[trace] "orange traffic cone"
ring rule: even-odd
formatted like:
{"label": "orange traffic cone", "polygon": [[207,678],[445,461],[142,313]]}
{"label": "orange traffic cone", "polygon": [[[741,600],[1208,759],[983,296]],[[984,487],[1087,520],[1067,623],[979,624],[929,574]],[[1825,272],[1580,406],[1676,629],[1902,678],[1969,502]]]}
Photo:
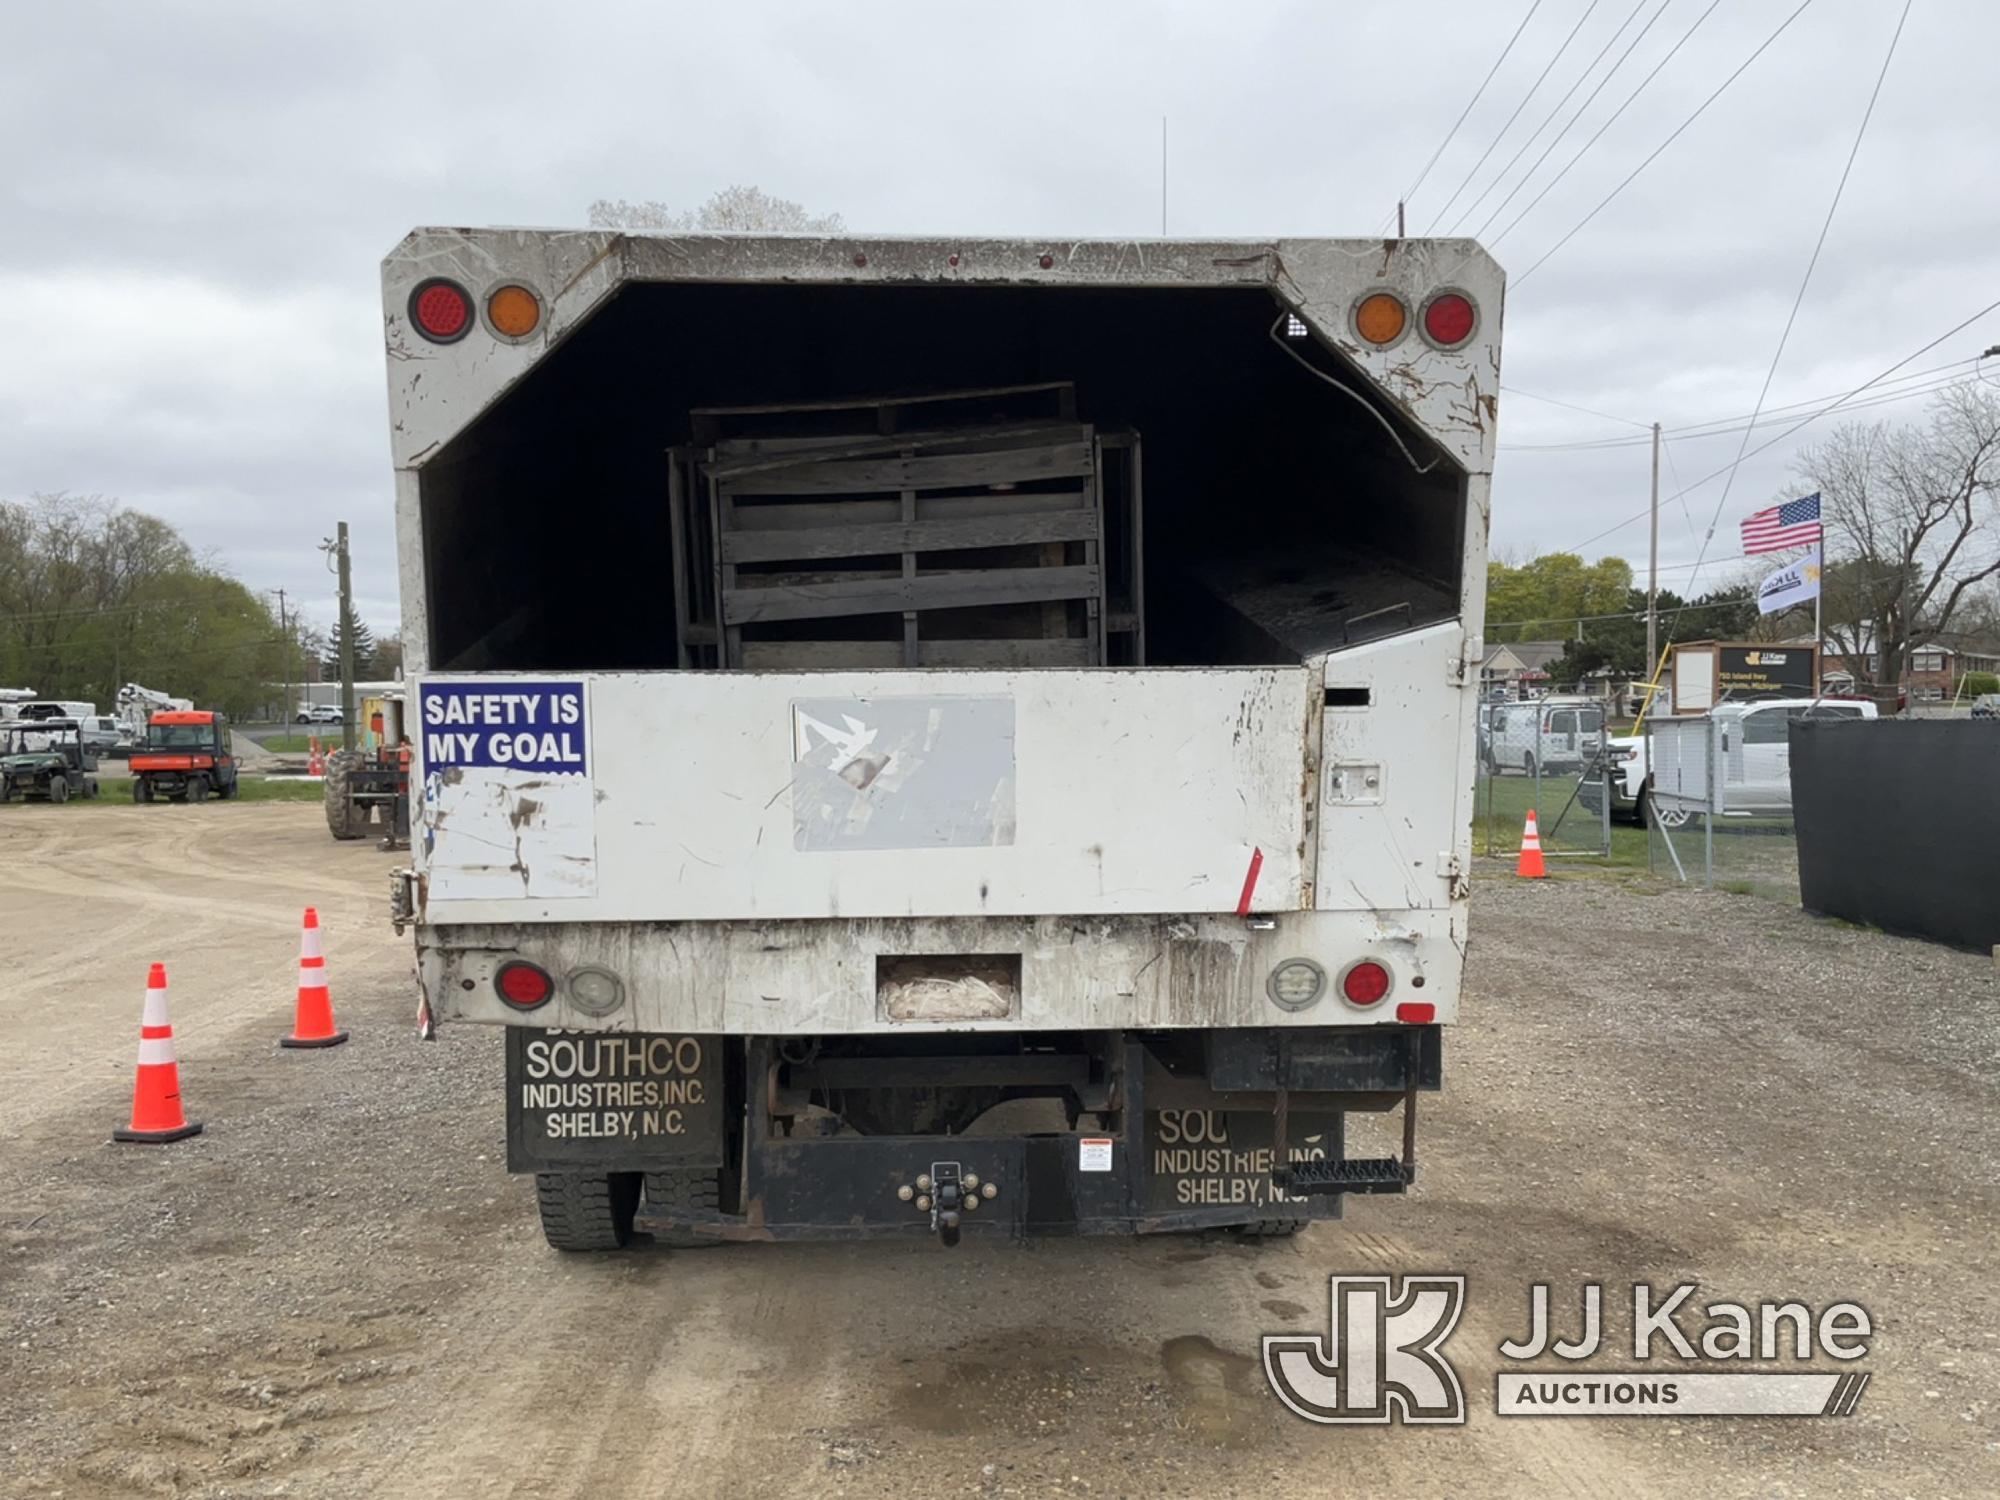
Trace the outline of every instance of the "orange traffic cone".
{"label": "orange traffic cone", "polygon": [[309,741],[309,754],[306,773],[310,776],[324,776],[325,764],[316,736],[310,736]]}
{"label": "orange traffic cone", "polygon": [[201,1123],[188,1121],[183,1112],[168,1006],[168,983],[164,965],[155,962],[150,968],[144,1007],[133,1104],[130,1125],[113,1131],[113,1139],[118,1142],[167,1143],[198,1134],[203,1129]]}
{"label": "orange traffic cone", "polygon": [[1546,871],[1539,833],[1536,813],[1532,809],[1527,812],[1517,866],[1517,876],[1535,879],[1546,878]]}
{"label": "orange traffic cone", "polygon": [[335,1028],[329,988],[327,984],[319,921],[316,909],[308,906],[304,912],[294,1033],[280,1040],[280,1046],[291,1048],[324,1048],[340,1044],[348,1040],[348,1033]]}

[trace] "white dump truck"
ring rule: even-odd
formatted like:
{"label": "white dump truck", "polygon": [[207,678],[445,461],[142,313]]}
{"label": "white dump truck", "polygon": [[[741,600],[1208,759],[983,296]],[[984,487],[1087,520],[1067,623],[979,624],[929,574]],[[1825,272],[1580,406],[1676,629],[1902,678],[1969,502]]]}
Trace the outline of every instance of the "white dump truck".
{"label": "white dump truck", "polygon": [[395,919],[414,929],[425,1026],[505,1026],[508,1164],[535,1177],[545,1236],[562,1250],[711,1240],[1289,1230],[1414,1178],[1417,1095],[1440,1087],[1443,1033],[1460,1008],[1490,475],[1500,374],[1502,274],[1463,240],[1063,241],[420,229],[384,263],[384,309],[415,803],[411,869],[396,875]]}

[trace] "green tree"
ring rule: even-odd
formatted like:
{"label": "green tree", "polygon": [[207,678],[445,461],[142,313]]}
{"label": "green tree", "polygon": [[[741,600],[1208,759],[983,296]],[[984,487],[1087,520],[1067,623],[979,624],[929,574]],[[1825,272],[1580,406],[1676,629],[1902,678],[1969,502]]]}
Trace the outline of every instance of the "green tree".
{"label": "green tree", "polygon": [[31,687],[45,696],[89,701],[108,711],[121,684],[132,681],[245,717],[274,701],[268,685],[282,675],[285,646],[279,626],[265,602],[241,583],[200,560],[170,526],[100,496],[32,495],[26,503],[0,502],[0,684]]}
{"label": "green tree", "polygon": [[1506,642],[1574,637],[1578,620],[1624,610],[1632,587],[1632,568],[1622,559],[1610,556],[1588,565],[1576,553],[1545,554],[1517,567],[1497,562],[1488,566],[1487,640]]}
{"label": "green tree", "polygon": [[324,680],[336,682],[340,680],[341,644],[344,636],[351,634],[353,645],[353,670],[356,681],[369,680],[376,675],[376,649],[374,639],[364,620],[350,616],[337,621],[327,638],[322,659]]}
{"label": "green tree", "polygon": [[[1550,667],[1551,677],[1559,681],[1578,681],[1602,669],[1622,678],[1650,679],[1654,664],[1646,659],[1646,592],[1641,588],[1628,589],[1622,610],[1610,618],[1584,621],[1580,639],[1572,635],[1563,657]],[[1746,639],[1758,620],[1756,606],[1749,587],[1739,586],[1711,591],[1690,602],[1668,589],[1659,593],[1660,644],[1701,639]]]}

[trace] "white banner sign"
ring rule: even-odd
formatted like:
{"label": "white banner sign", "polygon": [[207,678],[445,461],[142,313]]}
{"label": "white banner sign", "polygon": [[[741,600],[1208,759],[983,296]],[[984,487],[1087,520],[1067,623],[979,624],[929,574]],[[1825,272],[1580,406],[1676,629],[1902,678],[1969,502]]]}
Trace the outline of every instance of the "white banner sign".
{"label": "white banner sign", "polygon": [[1810,557],[1786,566],[1767,576],[1758,589],[1758,604],[1761,615],[1767,615],[1817,598],[1821,592],[1822,554],[1816,550]]}
{"label": "white banner sign", "polygon": [[1867,1372],[1831,1373],[1587,1372],[1504,1372],[1497,1380],[1496,1411],[1502,1416],[1845,1416],[1853,1412],[1869,1379]]}

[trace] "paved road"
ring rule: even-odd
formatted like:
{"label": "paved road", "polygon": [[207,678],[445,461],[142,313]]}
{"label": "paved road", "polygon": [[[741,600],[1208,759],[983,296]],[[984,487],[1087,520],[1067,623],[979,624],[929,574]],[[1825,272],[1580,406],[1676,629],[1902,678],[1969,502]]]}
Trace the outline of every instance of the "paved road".
{"label": "paved road", "polygon": [[[1633,893],[1613,883],[1478,884],[1470,1016],[1448,1047],[1447,1092],[1427,1111],[1421,1188],[1275,1245],[1214,1237],[962,1248],[738,1247],[573,1260],[542,1247],[525,1185],[503,1173],[497,1039],[474,1028],[415,1042],[406,946],[383,923],[388,855],[330,841],[313,806],[213,805],[0,810],[0,1204],[0,1429],[8,1494],[233,1496],[904,1495],[1879,1495],[1992,1493],[2000,1473],[1994,1273],[1999,994],[1989,962],[1826,924],[1742,897]],[[1861,1300],[1881,1321],[1862,1409],[1844,1421],[1516,1421],[1491,1415],[1497,1342],[1522,1330],[1529,1281],[1702,1282],[1702,1295]],[[1329,1272],[1451,1270],[1471,1276],[1472,1304],[1450,1347],[1472,1396],[1471,1425],[1447,1431],[1312,1428],[1279,1410],[1252,1363],[1261,1332],[1324,1327]],[[126,1106],[145,965],[169,963],[186,1096],[208,1133],[168,1150],[105,1145]],[[323,911],[337,1011],[356,1039],[331,1053],[282,1053],[301,906]]]}

